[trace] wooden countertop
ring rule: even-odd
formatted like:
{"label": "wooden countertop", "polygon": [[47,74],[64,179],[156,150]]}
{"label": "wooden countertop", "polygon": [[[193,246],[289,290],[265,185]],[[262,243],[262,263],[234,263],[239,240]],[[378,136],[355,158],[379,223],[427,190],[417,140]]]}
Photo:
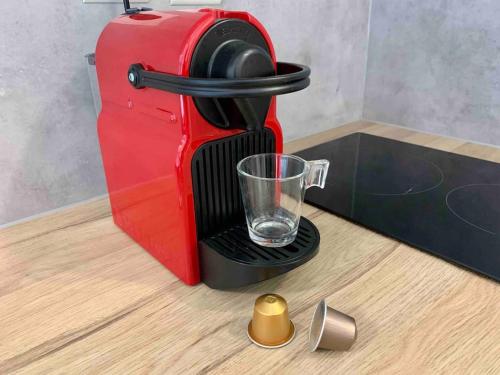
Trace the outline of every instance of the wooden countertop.
{"label": "wooden countertop", "polygon": [[[253,286],[232,291],[215,291],[201,284],[194,287],[186,286],[113,225],[107,200],[102,199],[4,229],[0,233],[0,373],[124,373],[224,373],[237,374],[277,373],[296,374],[328,373],[349,374],[380,373],[451,373],[500,374],[500,284],[360,227],[310,206],[305,206],[305,215],[317,225],[322,236],[319,254],[305,265],[287,274]],[[255,298],[266,292],[280,293],[288,300],[290,313],[298,332],[293,342],[284,348],[272,350],[261,349],[250,343],[245,332]],[[289,152],[357,131],[363,132],[500,162],[500,149],[364,122],[357,122],[286,145]],[[315,305],[324,297],[329,305],[356,318],[359,331],[358,339],[349,352],[307,352],[308,327]]]}

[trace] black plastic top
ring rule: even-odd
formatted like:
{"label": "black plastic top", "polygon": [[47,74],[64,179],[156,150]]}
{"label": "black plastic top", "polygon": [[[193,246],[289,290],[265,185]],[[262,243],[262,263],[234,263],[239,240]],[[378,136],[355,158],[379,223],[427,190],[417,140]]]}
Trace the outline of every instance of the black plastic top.
{"label": "black plastic top", "polygon": [[224,128],[241,128],[249,130],[257,130],[263,127],[269,108],[272,96],[294,92],[306,88],[309,84],[310,69],[303,65],[278,62],[275,67],[266,40],[257,28],[245,21],[236,19],[224,19],[214,24],[200,39],[192,56],[189,77],[145,70],[141,64],[131,64],[128,74],[129,82],[136,88],[148,87],[167,91],[177,94],[192,96],[200,114],[213,125]]}
{"label": "black plastic top", "polygon": [[138,7],[131,8],[130,5],[130,1],[128,0],[123,0],[124,7],[124,11],[123,15],[127,15],[134,14],[144,11],[149,11],[153,10],[152,8],[144,7],[136,8]]}

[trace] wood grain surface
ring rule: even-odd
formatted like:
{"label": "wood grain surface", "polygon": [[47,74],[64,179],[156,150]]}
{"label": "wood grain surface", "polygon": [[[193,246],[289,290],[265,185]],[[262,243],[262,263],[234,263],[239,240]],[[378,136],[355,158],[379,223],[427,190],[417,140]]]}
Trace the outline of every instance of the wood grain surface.
{"label": "wood grain surface", "polygon": [[[167,374],[247,374],[273,373],[282,374],[500,374],[500,285],[492,281],[310,206],[305,207],[305,215],[317,225],[322,235],[319,255],[305,265],[287,274],[253,286],[230,291],[212,290],[201,284],[191,288],[179,281],[113,224],[107,200],[103,199],[0,230],[0,373],[39,374]],[[500,162],[499,149],[367,122],[356,122],[286,145],[287,153],[358,131]],[[281,349],[268,350],[259,348],[249,342],[245,331],[256,297],[267,292],[279,293],[288,300],[291,317],[297,328],[297,336],[291,344]],[[359,332],[358,340],[348,352],[307,352],[308,327],[315,305],[324,297],[329,305],[356,318]]]}

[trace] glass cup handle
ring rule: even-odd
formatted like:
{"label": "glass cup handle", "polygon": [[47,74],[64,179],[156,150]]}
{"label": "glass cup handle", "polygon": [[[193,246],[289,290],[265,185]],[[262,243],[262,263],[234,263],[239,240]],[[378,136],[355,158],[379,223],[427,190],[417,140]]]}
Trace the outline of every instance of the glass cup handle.
{"label": "glass cup handle", "polygon": [[307,171],[306,175],[305,184],[306,189],[312,186],[316,186],[322,189],[324,188],[329,167],[330,161],[323,159],[319,160],[307,161]]}

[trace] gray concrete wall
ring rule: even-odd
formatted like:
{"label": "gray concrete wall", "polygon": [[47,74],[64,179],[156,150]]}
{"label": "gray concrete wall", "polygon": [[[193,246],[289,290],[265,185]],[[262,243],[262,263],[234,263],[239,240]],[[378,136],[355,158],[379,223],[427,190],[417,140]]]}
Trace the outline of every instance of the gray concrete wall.
{"label": "gray concrete wall", "polygon": [[[18,2],[0,1],[0,105],[0,225],[19,219],[104,194],[106,190],[96,134],[94,108],[83,54],[93,50],[99,33],[108,20],[121,12],[121,6],[112,4],[84,5],[78,0],[67,1],[53,0],[43,1],[25,0]],[[298,0],[273,0],[259,1],[225,0],[224,8],[250,10],[265,24],[275,42],[277,54],[280,59],[301,62],[311,65],[313,70],[312,85],[307,91],[290,95],[279,99],[279,113],[287,140],[295,138],[360,118],[363,104],[363,89],[366,58],[369,0],[317,0],[309,4]],[[155,0],[149,4],[158,9],[166,8],[167,1]]]}
{"label": "gray concrete wall", "polygon": [[96,196],[105,192],[104,180],[97,142],[95,124],[96,119],[84,57],[85,53],[93,50],[99,32],[109,19],[120,11],[118,6],[84,6],[78,1],[47,0],[43,2],[32,0],[25,0],[17,2],[0,1],[0,128],[0,224]]}
{"label": "gray concrete wall", "polygon": [[458,1],[436,0],[373,0],[372,8],[364,110],[363,118],[397,124],[420,130],[492,144],[500,145],[500,0],[462,0]]}
{"label": "gray concrete wall", "polygon": [[369,5],[369,0],[319,0],[308,2],[293,0],[254,1],[250,0],[225,0],[225,7],[231,9],[246,9],[256,16],[266,27],[274,42],[277,58],[282,61],[301,62],[312,67],[311,87],[304,91],[278,97],[278,114],[283,128],[285,139],[289,140],[326,130],[340,124],[361,119],[362,114],[366,63]]}

